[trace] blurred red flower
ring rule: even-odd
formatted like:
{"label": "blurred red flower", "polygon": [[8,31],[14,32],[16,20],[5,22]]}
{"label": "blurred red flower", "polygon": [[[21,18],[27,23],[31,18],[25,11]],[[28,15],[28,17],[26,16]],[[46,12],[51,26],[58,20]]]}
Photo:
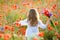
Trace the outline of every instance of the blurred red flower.
{"label": "blurred red flower", "polygon": [[16,25],[16,27],[18,27],[22,25],[17,22]]}
{"label": "blurred red flower", "polygon": [[19,7],[15,4],[10,6],[12,7],[11,8],[15,10]]}
{"label": "blurred red flower", "polygon": [[10,30],[10,26],[9,25],[5,25],[4,28],[6,30]]}
{"label": "blurred red flower", "polygon": [[23,6],[27,6],[26,7],[30,5],[28,2],[23,2]]}
{"label": "blurred red flower", "polygon": [[60,35],[56,36],[59,38],[60,38]]}
{"label": "blurred red flower", "polygon": [[57,5],[55,3],[53,6],[53,9],[55,9]]}
{"label": "blurred red flower", "polygon": [[2,24],[3,23],[0,23],[0,27]]}
{"label": "blurred red flower", "polygon": [[52,13],[51,13],[46,9],[43,10],[44,15],[50,18],[51,15],[52,17]]}
{"label": "blurred red flower", "polygon": [[54,29],[49,25],[48,24],[48,30],[50,31]]}
{"label": "blurred red flower", "polygon": [[9,40],[10,37],[11,39],[11,35],[9,34],[4,34],[4,40]]}
{"label": "blurred red flower", "polygon": [[0,18],[1,20],[2,16],[0,13]]}
{"label": "blurred red flower", "polygon": [[33,38],[33,40],[38,40],[38,38]]}
{"label": "blurred red flower", "polygon": [[58,18],[58,15],[57,14],[53,14],[54,17]]}
{"label": "blurred red flower", "polygon": [[54,4],[51,9],[52,10],[56,9],[57,5],[55,4]]}
{"label": "blurred red flower", "polygon": [[14,27],[12,27],[9,29],[13,32],[14,31]]}
{"label": "blurred red flower", "polygon": [[0,38],[4,36],[4,34],[0,33]]}
{"label": "blurred red flower", "polygon": [[57,25],[58,23],[58,21],[55,21],[54,24]]}
{"label": "blurred red flower", "polygon": [[60,10],[58,10],[58,14],[60,14]]}
{"label": "blurred red flower", "polygon": [[22,35],[25,35],[26,29],[24,28],[20,28],[19,31],[20,33],[21,31]]}
{"label": "blurred red flower", "polygon": [[43,37],[44,36],[44,32],[40,32],[39,31],[38,36]]}

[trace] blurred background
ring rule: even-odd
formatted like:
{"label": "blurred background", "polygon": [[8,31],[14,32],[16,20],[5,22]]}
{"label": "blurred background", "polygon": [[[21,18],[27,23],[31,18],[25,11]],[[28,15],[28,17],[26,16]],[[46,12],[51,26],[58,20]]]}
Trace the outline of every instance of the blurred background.
{"label": "blurred background", "polygon": [[[44,14],[42,14],[42,12],[44,8],[47,8],[50,12],[52,12],[53,16],[52,16],[52,21],[54,22],[49,24],[49,26],[45,30],[43,30],[39,28],[39,29],[41,32],[44,32],[45,35],[44,35],[44,38],[47,40],[47,39],[49,39],[48,37],[50,37],[51,36],[50,40],[53,40],[51,38],[53,38],[54,40],[60,40],[60,0],[0,0],[0,35],[2,33],[4,35],[6,34],[6,35],[9,34],[10,35],[9,37],[10,37],[10,40],[17,40],[18,39],[18,40],[23,40],[23,39],[20,39],[25,37],[22,37],[20,38],[20,37],[17,37],[17,39],[14,38],[13,36],[12,37],[10,37],[13,34],[14,35],[15,34],[15,35],[20,35],[20,36],[25,34],[25,30],[26,30],[27,26],[24,26],[22,27],[20,26],[20,24],[17,23],[17,24],[13,24],[14,22],[19,22],[21,20],[25,19],[25,18],[27,18],[27,15],[28,15],[30,8],[36,8],[38,11],[39,12],[40,20],[42,20],[43,23],[46,23],[47,20],[48,20],[48,17],[45,16]],[[4,36],[2,38],[0,38],[2,40],[4,39]],[[50,32],[50,34],[46,34]],[[56,34],[54,35],[54,34]],[[54,36],[52,37],[52,36]],[[53,25],[54,25],[54,26]],[[12,39],[13,38],[13,39]],[[47,39],[46,38],[47,38]]]}

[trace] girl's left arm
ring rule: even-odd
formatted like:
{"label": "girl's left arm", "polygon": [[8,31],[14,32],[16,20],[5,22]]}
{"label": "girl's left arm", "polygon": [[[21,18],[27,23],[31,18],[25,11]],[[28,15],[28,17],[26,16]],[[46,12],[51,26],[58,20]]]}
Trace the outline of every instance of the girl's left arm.
{"label": "girl's left arm", "polygon": [[47,22],[45,23],[47,24],[42,24],[44,23],[40,20],[39,19],[38,25],[40,28],[45,29],[48,25],[50,21],[50,17]]}
{"label": "girl's left arm", "polygon": [[44,25],[43,22],[40,20],[39,19],[38,26],[39,27],[43,29],[47,28],[46,27],[45,23]]}

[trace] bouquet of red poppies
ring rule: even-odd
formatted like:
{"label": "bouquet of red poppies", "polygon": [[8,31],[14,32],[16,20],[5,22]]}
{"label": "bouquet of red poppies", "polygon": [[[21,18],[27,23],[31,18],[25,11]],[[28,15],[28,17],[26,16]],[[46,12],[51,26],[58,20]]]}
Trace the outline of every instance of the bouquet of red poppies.
{"label": "bouquet of red poppies", "polygon": [[43,14],[49,18],[53,15],[52,14],[51,12],[48,11],[50,10],[44,9],[43,12]]}

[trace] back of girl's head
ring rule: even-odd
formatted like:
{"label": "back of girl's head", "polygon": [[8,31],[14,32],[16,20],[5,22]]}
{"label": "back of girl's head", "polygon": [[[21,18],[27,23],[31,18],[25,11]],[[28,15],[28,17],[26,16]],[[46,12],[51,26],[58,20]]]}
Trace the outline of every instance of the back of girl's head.
{"label": "back of girl's head", "polygon": [[29,21],[31,26],[33,26],[37,25],[38,21],[38,16],[37,18],[38,14],[37,16],[38,13],[36,9],[30,9],[28,17],[28,21]]}

